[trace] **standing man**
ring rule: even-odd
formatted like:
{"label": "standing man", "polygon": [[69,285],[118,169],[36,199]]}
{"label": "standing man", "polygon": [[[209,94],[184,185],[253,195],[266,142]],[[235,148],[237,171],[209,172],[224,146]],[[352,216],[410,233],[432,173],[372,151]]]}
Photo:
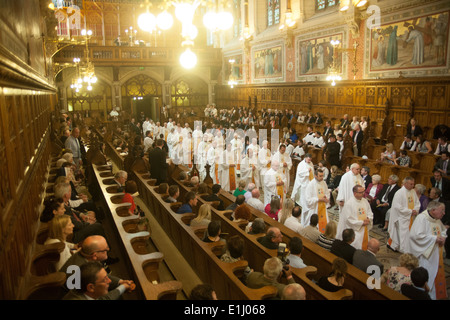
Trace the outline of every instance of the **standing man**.
{"label": "standing man", "polygon": [[427,209],[417,216],[410,230],[409,241],[410,252],[419,259],[419,265],[427,269],[429,276],[430,297],[433,299],[447,299],[447,295],[445,273],[443,259],[443,249],[446,238],[446,229],[441,220],[445,212],[445,205],[440,202],[433,201],[428,205]]}
{"label": "standing man", "polygon": [[303,160],[299,163],[297,167],[296,176],[293,189],[292,191],[291,198],[292,199],[303,208],[307,207],[304,201],[304,197],[305,191],[307,185],[314,177],[314,167],[312,161],[312,155],[308,153],[305,156]]}
{"label": "standing man", "polygon": [[288,189],[289,191],[290,181],[290,171],[292,168],[292,162],[291,158],[286,152],[286,145],[282,144],[281,144],[278,151],[273,155],[271,160],[272,164],[276,159],[280,165],[279,172],[285,176],[286,183],[285,187],[286,193]]}
{"label": "standing man", "polygon": [[166,161],[167,153],[162,149],[164,144],[162,139],[158,139],[156,142],[156,147],[149,152],[149,156],[150,172],[151,177],[157,180],[155,185],[159,185],[160,183],[167,182],[167,172],[168,164]]}
{"label": "standing man", "polygon": [[73,155],[74,164],[79,168],[82,163],[82,155],[80,145],[78,138],[80,134],[80,131],[78,127],[75,127],[72,131],[71,135],[66,139],[65,144],[65,148],[71,150]]}
{"label": "standing man", "polygon": [[285,187],[286,183],[285,176],[279,172],[280,165],[276,159],[272,164],[272,167],[268,170],[264,176],[264,206],[270,203],[272,196],[279,196],[282,202],[285,197],[286,192]]}
{"label": "standing man", "polygon": [[361,185],[357,185],[352,188],[353,193],[353,197],[346,201],[340,214],[337,232],[337,238],[341,240],[342,233],[344,230],[349,228],[355,230],[355,238],[351,245],[357,249],[367,250],[369,237],[369,231],[373,225],[373,214],[371,210],[369,202],[364,197],[365,188]]}
{"label": "standing man", "polygon": [[392,206],[390,212],[390,216],[388,230],[390,237],[388,241],[388,248],[405,253],[409,252],[409,232],[412,224],[420,209],[420,202],[414,188],[414,179],[411,177],[406,177],[403,181],[403,185],[401,189],[396,192],[394,196]]}
{"label": "standing man", "polygon": [[340,156],[341,146],[336,140],[336,136],[332,133],[329,137],[329,141],[326,145],[323,151],[324,157],[324,159],[328,161],[329,162],[331,166],[335,165],[339,167],[341,166]]}
{"label": "standing man", "polygon": [[359,124],[356,124],[354,129],[352,138],[353,140],[353,145],[354,155],[357,156],[361,156],[362,143],[363,139],[363,132]]}
{"label": "standing man", "polygon": [[324,180],[324,172],[320,169],[315,170],[315,178],[309,182],[305,190],[306,208],[303,209],[302,216],[302,225],[307,225],[310,219],[313,214],[317,214],[319,219],[318,228],[321,233],[324,233],[326,226],[328,222],[328,216],[326,207],[330,200],[330,192],[327,185]]}
{"label": "standing man", "polygon": [[357,185],[364,186],[364,182],[360,174],[360,167],[358,163],[353,163],[350,167],[350,171],[346,172],[342,177],[339,186],[339,191],[336,200],[339,204],[341,210],[344,205],[346,201],[353,197],[353,188]]}

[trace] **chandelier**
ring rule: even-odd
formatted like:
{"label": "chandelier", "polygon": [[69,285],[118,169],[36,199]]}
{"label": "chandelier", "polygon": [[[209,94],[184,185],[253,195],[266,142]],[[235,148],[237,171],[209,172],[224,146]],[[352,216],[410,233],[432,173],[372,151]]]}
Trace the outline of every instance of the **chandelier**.
{"label": "chandelier", "polygon": [[[198,28],[194,25],[193,20],[196,10],[203,2],[199,0],[194,0],[192,3],[186,0],[176,0],[172,1],[164,1],[161,9],[154,10],[153,14],[147,7],[147,11],[138,17],[138,26],[143,30],[151,33],[157,29],[166,30],[171,28],[174,20],[168,9],[173,5],[175,17],[181,22],[182,26],[181,36],[184,38],[181,44],[184,50],[179,59],[180,63],[184,68],[189,69],[193,68],[197,63],[197,55],[193,52],[194,40],[198,34]],[[226,10],[226,1],[219,1],[215,0],[206,2],[207,7],[202,19],[205,26],[210,32],[218,32],[227,30],[233,26],[233,15]],[[158,10],[162,10],[157,14]]]}
{"label": "chandelier", "polygon": [[94,85],[97,81],[97,78],[95,74],[95,70],[93,62],[90,60],[89,55],[88,40],[92,35],[92,31],[83,29],[80,34],[85,37],[85,41],[86,47],[84,51],[84,62],[79,58],[74,58],[73,62],[74,62],[76,70],[76,76],[72,80],[71,88],[75,90],[75,92],[79,92],[83,87],[83,85],[86,85],[86,89],[91,92],[93,83]]}

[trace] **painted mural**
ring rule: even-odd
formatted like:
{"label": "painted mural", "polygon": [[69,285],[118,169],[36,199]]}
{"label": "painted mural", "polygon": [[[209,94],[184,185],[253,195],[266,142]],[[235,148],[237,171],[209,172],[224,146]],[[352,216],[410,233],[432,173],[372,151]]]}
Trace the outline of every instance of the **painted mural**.
{"label": "painted mural", "polygon": [[396,70],[405,69],[442,67],[447,65],[447,53],[449,34],[449,11],[439,13],[426,15],[410,19],[382,25],[378,28],[371,30],[370,37],[370,71]]}
{"label": "painted mural", "polygon": [[329,36],[303,40],[298,42],[299,62],[298,76],[309,75],[327,74],[329,67],[331,67],[335,58],[336,60],[336,66],[342,73],[342,54],[336,52],[330,42],[332,40],[339,40],[342,45],[343,38],[342,34],[335,34]]}
{"label": "painted mural", "polygon": [[282,45],[253,51],[254,80],[255,79],[279,78],[283,76],[283,48]]}
{"label": "painted mural", "polygon": [[[224,57],[224,79],[228,79],[231,72],[233,75],[234,79],[238,81],[243,80],[244,76],[243,67],[244,64],[243,59],[243,54],[239,54],[237,55],[228,56]],[[233,67],[230,62],[230,60],[234,60],[234,62]]]}

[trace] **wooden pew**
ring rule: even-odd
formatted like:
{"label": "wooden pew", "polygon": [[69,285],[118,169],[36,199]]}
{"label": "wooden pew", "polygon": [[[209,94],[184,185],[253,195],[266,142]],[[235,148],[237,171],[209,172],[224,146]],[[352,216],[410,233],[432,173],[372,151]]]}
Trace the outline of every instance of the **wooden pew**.
{"label": "wooden pew", "polygon": [[165,203],[162,196],[156,192],[156,187],[151,185],[153,181],[149,181],[148,176],[144,173],[135,172],[139,191],[150,208],[156,219],[160,223],[176,246],[201,279],[205,282],[212,284],[220,299],[245,300],[260,300],[274,297],[277,293],[275,287],[265,287],[258,289],[252,289],[245,286],[237,275],[249,264],[244,260],[234,263],[226,263],[221,261],[218,256],[223,251],[224,243],[205,243],[201,239],[205,231],[204,227],[193,228],[188,225],[195,214],[177,214],[175,211],[182,203]]}
{"label": "wooden pew", "polygon": [[[290,239],[295,236],[302,238],[304,246],[302,254],[302,258],[307,265],[311,265],[316,267],[318,271],[314,278],[316,281],[321,276],[327,276],[331,271],[331,265],[336,256],[318,245],[294,232],[280,223],[272,219],[265,214],[251,207],[251,211],[253,216],[252,220],[257,217],[261,218],[265,221],[266,225],[276,226],[280,229],[283,235],[283,242],[289,243]],[[353,299],[362,300],[399,300],[406,299],[406,297],[384,285],[379,289],[373,290],[368,289],[366,283],[369,276],[365,273],[350,264],[345,284],[345,288],[349,289],[353,294]],[[250,254],[254,253],[258,249],[267,250],[260,245],[256,240],[257,236],[251,239],[251,235],[247,234],[242,230],[230,223],[222,223],[222,230],[229,233],[234,232],[252,240],[245,243],[247,247],[252,246],[249,250]],[[218,195],[224,200],[225,204],[234,202],[234,196],[226,192],[222,192]],[[212,208],[214,218],[221,218],[223,222],[230,221],[221,212]],[[255,267],[252,259],[248,258],[249,263],[256,269],[264,259],[260,257]],[[224,230],[228,225],[230,228]],[[273,256],[275,252],[269,254]]]}

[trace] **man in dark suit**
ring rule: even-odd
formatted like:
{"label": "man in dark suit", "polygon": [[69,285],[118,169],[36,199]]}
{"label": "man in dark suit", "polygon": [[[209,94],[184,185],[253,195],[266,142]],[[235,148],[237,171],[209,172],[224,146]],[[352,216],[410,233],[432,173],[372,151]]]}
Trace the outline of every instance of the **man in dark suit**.
{"label": "man in dark suit", "polygon": [[401,289],[401,293],[409,298],[413,300],[432,300],[428,293],[429,289],[427,282],[429,278],[428,271],[422,267],[418,267],[411,272],[411,276],[412,284],[402,284]]}
{"label": "man in dark suit", "polygon": [[282,242],[282,234],[279,228],[275,227],[270,227],[267,231],[266,235],[257,239],[258,242],[265,247],[269,249],[278,249],[279,244]]}
{"label": "man in dark suit", "polygon": [[386,213],[391,207],[393,198],[395,194],[400,188],[397,184],[399,178],[395,175],[391,175],[388,179],[388,183],[384,185],[382,190],[379,193],[377,197],[373,203],[372,201],[371,207],[374,217],[373,225],[379,224],[380,229],[381,228],[385,227],[385,219]]}
{"label": "man in dark suit", "polygon": [[343,117],[343,119],[341,119],[340,128],[344,130],[350,125],[350,121],[348,119],[348,114],[345,114]]}
{"label": "man in dark suit", "polygon": [[331,125],[331,122],[330,121],[326,121],[326,126],[324,128],[323,136],[324,138],[329,137],[327,136],[333,134],[333,129]]}
{"label": "man in dark suit", "polygon": [[441,158],[437,160],[437,161],[434,167],[435,170],[439,170],[442,174],[444,176],[449,176],[450,174],[450,153],[446,151],[445,151],[441,154]]}
{"label": "man in dark suit", "polygon": [[372,177],[370,175],[370,168],[366,166],[363,166],[361,169],[361,175],[364,181],[365,187],[366,190],[367,188],[372,181]]}
{"label": "man in dark suit", "polygon": [[335,165],[339,167],[341,166],[340,155],[340,145],[336,140],[336,136],[332,133],[329,137],[330,142],[326,144],[325,149],[324,147],[323,154],[325,155],[325,159],[329,162],[331,166]]}
{"label": "man in dark suit", "polygon": [[354,155],[357,156],[361,156],[362,150],[363,132],[359,124],[357,124],[355,125],[355,129],[353,132],[353,136],[352,136],[354,148]]}
{"label": "man in dark suit", "polygon": [[148,156],[149,160],[150,168],[150,173],[151,177],[157,180],[155,185],[159,185],[160,183],[167,182],[167,171],[168,165],[166,161],[166,156],[167,156],[166,152],[162,149],[164,140],[158,139],[156,142],[156,147],[150,151]]}
{"label": "man in dark suit", "polygon": [[434,176],[430,178],[430,180],[432,187],[435,187],[441,190],[441,197],[445,200],[450,200],[450,180],[443,178],[442,174],[443,173],[438,170],[434,170],[433,175]]}
{"label": "man in dark suit", "polygon": [[384,265],[375,257],[380,248],[380,244],[378,240],[372,237],[368,242],[367,250],[359,250],[361,249],[356,250],[353,256],[353,265],[363,271],[369,274],[372,274],[372,272],[368,272],[368,267],[374,265],[378,266],[380,269],[380,275],[383,274],[384,269]]}
{"label": "man in dark suit", "polygon": [[219,210],[225,210],[223,201],[218,195],[219,191],[220,193],[221,185],[219,184],[214,184],[212,187],[212,194],[211,194],[204,198],[207,201],[215,202],[213,201],[219,201],[219,206],[216,208]]}
{"label": "man in dark suit", "polygon": [[342,240],[336,239],[333,243],[330,252],[341,258],[345,259],[348,263],[353,264],[353,257],[356,250],[351,244],[355,239],[355,233],[353,229],[349,228],[350,229],[345,229],[342,233]]}

